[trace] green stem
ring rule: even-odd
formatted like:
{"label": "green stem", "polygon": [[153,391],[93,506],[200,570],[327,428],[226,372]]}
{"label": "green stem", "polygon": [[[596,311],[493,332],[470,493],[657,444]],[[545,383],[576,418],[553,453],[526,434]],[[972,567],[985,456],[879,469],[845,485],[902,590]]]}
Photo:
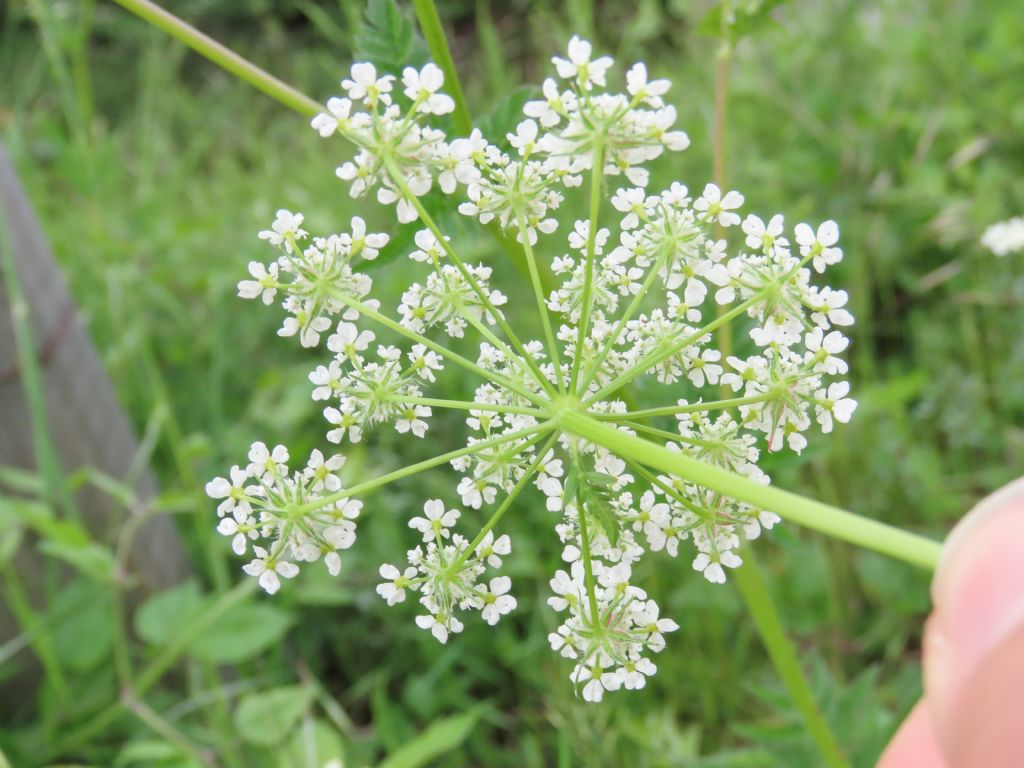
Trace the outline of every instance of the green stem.
{"label": "green stem", "polygon": [[652,267],[639,292],[635,295],[607,338],[607,342],[602,348],[597,357],[588,367],[580,388],[580,392],[586,392],[591,383],[600,372],[600,368],[616,345],[617,341],[626,325],[633,316],[646,296],[666,261],[668,253],[666,248]]}
{"label": "green stem", "polygon": [[[577,518],[580,532],[581,550],[584,567],[585,582],[591,614],[591,622],[595,624],[599,621],[599,609],[596,594],[596,587],[593,572],[592,559],[586,510],[578,490],[576,500],[577,512]],[[574,456],[574,460],[578,462],[582,460],[578,456]]]}
{"label": "green stem", "polygon": [[445,91],[451,95],[455,103],[455,109],[452,117],[456,129],[462,136],[468,136],[472,130],[472,122],[465,98],[441,21],[433,0],[413,0],[413,4],[421,30],[427,43],[431,56],[442,70],[445,77]]}
{"label": "green stem", "polygon": [[698,484],[761,509],[772,511],[790,521],[853,544],[909,563],[928,570],[935,570],[943,545],[932,540],[772,486],[764,486],[742,476],[621,431],[579,411],[565,409],[559,415],[559,423],[565,430],[631,459]]}
{"label": "green stem", "polygon": [[124,697],[126,708],[154,732],[186,754],[209,768],[215,768],[218,764],[209,752],[193,742],[184,734],[133,694],[127,692]]}
{"label": "green stem", "polygon": [[713,401],[690,403],[684,405],[668,406],[621,413],[604,413],[595,415],[597,419],[617,421],[627,419],[632,419],[701,412],[724,409],[753,404],[770,400],[777,396],[777,392],[771,391],[763,394],[740,398],[736,398]]}
{"label": "green stem", "polygon": [[467,268],[439,227],[410,188],[393,158],[385,156],[383,163],[393,184],[403,197],[407,199],[417,212],[419,219],[433,234],[447,256],[476,295],[487,312],[492,315],[507,339],[531,369],[539,386],[553,396],[555,392],[547,378],[541,373],[531,355],[527,353],[522,343],[504,318],[503,314],[494,306],[486,292]]}
{"label": "green stem", "polygon": [[409,397],[397,395],[388,399],[396,402],[423,405],[442,408],[462,410],[474,410],[507,414],[517,414],[546,417],[546,412],[535,408],[511,406],[500,404],[481,403],[457,400],[417,397]]}
{"label": "green stem", "polygon": [[16,567],[6,566],[0,573],[3,579],[3,591],[6,603],[26,637],[27,641],[46,672],[46,680],[52,685],[58,702],[67,702],[69,695],[69,688],[51,637],[46,618],[38,616],[32,606]]}
{"label": "green stem", "polygon": [[743,550],[744,564],[730,574],[737,586],[775,668],[803,719],[807,730],[829,768],[847,768],[849,764],[834,737],[828,723],[818,707],[801,667],[794,647],[786,634],[763,574],[751,548]]}
{"label": "green stem", "polygon": [[44,379],[38,352],[30,325],[30,309],[22,284],[12,242],[9,236],[5,210],[6,201],[0,198],[0,275],[8,299],[18,372],[26,403],[36,464],[44,481],[45,497],[66,516],[80,521],[81,515],[67,486],[57,449],[50,428]]}
{"label": "green stem", "polygon": [[394,481],[410,476],[466,455],[540,433],[546,433],[553,428],[555,422],[549,421],[522,430],[473,443],[464,447],[402,468],[343,490],[319,498],[315,501],[299,507],[294,511],[299,514],[314,511],[334,502],[368,493]]}
{"label": "green stem", "polygon": [[[135,682],[130,695],[141,696],[156,683],[187,649],[192,642],[230,609],[253,594],[259,585],[255,579],[246,579],[220,595],[216,601],[212,603],[175,638],[141,673]],[[48,754],[40,759],[44,763],[51,756],[63,754],[100,733],[120,715],[126,702],[121,698],[104,709],[53,747]]]}
{"label": "green stem", "polygon": [[407,328],[396,321],[362,303],[340,293],[335,293],[334,296],[340,301],[381,325],[417,343],[422,344],[442,357],[455,363],[491,382],[514,392],[538,405],[544,405],[544,400],[504,376],[487,370],[426,337]]}
{"label": "green stem", "polygon": [[621,374],[591,397],[584,401],[584,405],[590,405],[610,395],[661,362],[671,357],[704,335],[711,333],[745,312],[762,299],[763,290],[734,307],[700,329],[682,338],[672,342],[665,349],[653,351]]}
{"label": "green stem", "polygon": [[581,312],[578,322],[576,353],[573,357],[570,379],[569,391],[575,394],[579,373],[580,360],[582,359],[590,317],[593,283],[593,274],[596,246],[597,227],[600,210],[604,160],[604,148],[602,140],[599,136],[595,141],[593,152],[591,175],[588,234],[586,246],[586,261]]}
{"label": "green stem", "polygon": [[113,0],[123,7],[183,43],[222,68],[293,110],[310,117],[323,112],[322,105],[258,67],[149,0]]}
{"label": "green stem", "polygon": [[527,222],[522,210],[517,209],[517,223],[520,239],[524,250],[537,305],[548,347],[548,353],[554,368],[560,392],[565,393],[565,388],[561,364],[561,355],[553,331],[549,313],[546,303],[536,256],[530,243],[527,231]]}

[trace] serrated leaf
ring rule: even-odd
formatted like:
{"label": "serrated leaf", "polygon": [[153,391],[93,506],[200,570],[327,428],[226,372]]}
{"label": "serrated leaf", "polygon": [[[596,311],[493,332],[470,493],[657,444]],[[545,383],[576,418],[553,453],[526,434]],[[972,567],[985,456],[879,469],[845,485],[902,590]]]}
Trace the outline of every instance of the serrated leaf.
{"label": "serrated leaf", "polygon": [[299,721],[311,701],[311,692],[303,686],[291,685],[249,694],[242,698],[235,712],[234,721],[240,737],[247,742],[255,745],[268,746],[279,744],[289,735]]}
{"label": "serrated leaf", "polygon": [[404,15],[394,0],[369,0],[366,7],[365,21],[355,40],[355,60],[372,62],[382,73],[399,75],[405,66],[420,66],[427,61],[427,51],[424,41],[420,38],[412,21]]}
{"label": "serrated leaf", "polygon": [[511,146],[508,141],[507,134],[514,132],[516,127],[525,117],[522,111],[524,104],[538,95],[536,87],[519,86],[500,99],[487,115],[479,119],[476,123],[484,137],[504,151],[510,150]]}
{"label": "serrated leaf", "polygon": [[613,485],[616,479],[609,474],[593,471],[585,473],[585,476],[588,484],[593,487],[600,488],[607,488]]}
{"label": "serrated leaf", "polygon": [[438,720],[432,723],[414,738],[395,751],[379,764],[378,768],[418,768],[430,764],[437,758],[461,745],[472,731],[480,716],[480,709],[467,712]]}
{"label": "serrated leaf", "polygon": [[617,546],[621,528],[618,517],[613,508],[603,489],[595,488],[585,483],[580,491],[587,511],[599,523],[612,546]]}

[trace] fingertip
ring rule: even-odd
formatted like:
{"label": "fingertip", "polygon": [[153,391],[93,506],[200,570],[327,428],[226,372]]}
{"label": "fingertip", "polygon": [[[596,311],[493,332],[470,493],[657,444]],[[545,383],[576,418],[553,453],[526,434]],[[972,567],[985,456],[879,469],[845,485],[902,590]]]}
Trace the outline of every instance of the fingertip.
{"label": "fingertip", "polygon": [[917,703],[903,722],[878,762],[875,768],[947,768],[947,764],[939,747],[931,718],[924,700]]}

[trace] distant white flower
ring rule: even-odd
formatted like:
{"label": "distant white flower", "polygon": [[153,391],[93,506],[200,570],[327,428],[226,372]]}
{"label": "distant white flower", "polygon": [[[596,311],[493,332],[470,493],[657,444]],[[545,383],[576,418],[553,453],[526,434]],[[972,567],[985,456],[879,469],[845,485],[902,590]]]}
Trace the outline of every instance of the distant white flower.
{"label": "distant white flower", "polygon": [[982,245],[999,257],[1024,249],[1024,217],[1015,217],[1008,220],[991,225],[985,232],[981,239]]}

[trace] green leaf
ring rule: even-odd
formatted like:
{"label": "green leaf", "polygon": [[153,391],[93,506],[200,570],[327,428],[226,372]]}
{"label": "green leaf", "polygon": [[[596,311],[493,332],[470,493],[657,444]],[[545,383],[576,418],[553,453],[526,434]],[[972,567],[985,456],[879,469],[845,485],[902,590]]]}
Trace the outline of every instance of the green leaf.
{"label": "green leaf", "polygon": [[140,638],[151,644],[160,646],[171,642],[181,629],[191,623],[203,611],[205,600],[196,583],[191,580],[176,587],[157,593],[146,600],[135,613],[134,620],[135,629]]}
{"label": "green leaf", "polygon": [[9,508],[0,505],[0,567],[6,566],[12,559],[18,550],[23,539],[23,529],[19,520]]}
{"label": "green leaf", "polygon": [[412,21],[403,14],[394,0],[369,0],[366,9],[365,22],[355,41],[355,60],[368,61],[376,65],[381,72],[399,75],[405,66],[419,66],[426,62],[428,56],[424,41],[420,38]]}
{"label": "green leaf", "polygon": [[270,746],[280,743],[288,736],[306,710],[311,700],[311,692],[303,686],[291,685],[250,694],[242,698],[235,712],[234,721],[240,737],[247,742],[255,745]]}
{"label": "green leaf", "polygon": [[320,720],[310,720],[294,730],[285,748],[279,753],[277,768],[307,768],[311,766],[324,767],[332,760],[341,762],[344,767],[344,752],[341,738],[331,726]]}
{"label": "green leaf", "polygon": [[78,579],[63,587],[57,594],[49,610],[50,615],[58,617],[53,623],[52,634],[54,649],[65,667],[78,672],[88,671],[107,661],[112,648],[112,597],[110,591],[102,586],[84,579]]}
{"label": "green leaf", "polygon": [[190,645],[189,651],[195,657],[216,663],[236,663],[256,657],[269,648],[275,646],[283,638],[291,623],[291,618],[285,611],[270,605],[254,602],[248,602],[237,605],[229,610]]}
{"label": "green leaf", "polygon": [[518,123],[524,119],[522,108],[526,102],[538,96],[538,90],[534,87],[521,86],[512,90],[506,95],[501,98],[488,114],[478,120],[476,126],[489,141],[505,151],[511,150],[511,146],[508,141],[507,134],[514,132]]}
{"label": "green leaf", "polygon": [[700,23],[698,31],[702,34],[714,37],[726,37],[732,45],[741,39],[755,34],[775,24],[771,13],[786,0],[743,0],[745,1],[733,4],[731,18],[727,18],[723,27],[722,4],[717,5],[707,13]]}
{"label": "green leaf", "polygon": [[153,739],[132,741],[123,747],[114,759],[113,768],[127,768],[131,766],[141,766],[145,768],[198,768],[199,763],[185,755],[178,747],[162,740]]}
{"label": "green leaf", "polygon": [[15,466],[0,465],[0,483],[11,490],[28,496],[41,497],[45,496],[45,483],[38,473],[28,471]]}
{"label": "green leaf", "polygon": [[116,563],[114,554],[110,549],[95,542],[89,542],[84,544],[70,543],[54,540],[44,540],[39,547],[43,553],[55,557],[68,563],[84,575],[97,581],[108,583],[113,583]]}
{"label": "green leaf", "polygon": [[584,484],[581,490],[581,496],[584,502],[586,510],[598,523],[604,531],[612,546],[617,546],[621,528],[619,520],[608,498],[604,489]]}
{"label": "green leaf", "polygon": [[429,764],[437,758],[461,745],[472,731],[480,716],[482,710],[477,709],[438,720],[432,723],[413,739],[395,751],[379,764],[378,768],[417,768]]}

